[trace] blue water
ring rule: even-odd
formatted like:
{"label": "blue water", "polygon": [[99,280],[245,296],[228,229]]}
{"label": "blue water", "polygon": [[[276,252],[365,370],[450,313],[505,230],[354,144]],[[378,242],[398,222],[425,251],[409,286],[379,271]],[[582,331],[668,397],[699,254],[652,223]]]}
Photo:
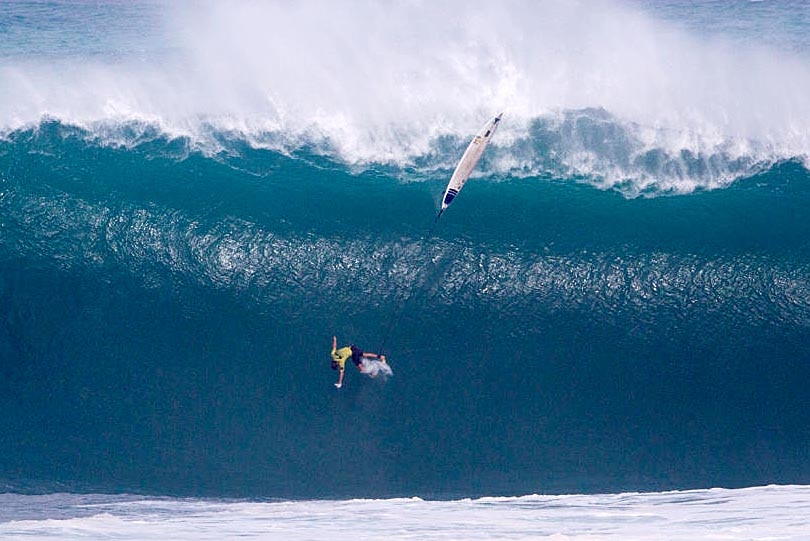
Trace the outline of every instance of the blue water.
{"label": "blue water", "polygon": [[[439,68],[456,66],[433,39],[444,7],[425,11],[413,32],[421,45],[371,33],[362,38],[389,48],[369,57],[343,34],[332,36],[343,70],[303,20],[316,29],[339,14],[326,7],[188,5],[13,2],[0,11],[0,87],[0,486],[6,492],[95,492],[250,498],[463,497],[546,493],[594,493],[810,483],[808,406],[810,366],[810,176],[803,119],[810,115],[806,31],[763,42],[749,20],[774,29],[786,20],[807,29],[807,8],[801,3],[768,3],[765,20],[762,6],[730,1],[697,3],[693,12],[672,3],[606,3],[596,10],[613,17],[596,34],[623,55],[623,31],[610,25],[630,12],[639,32],[662,30],[661,59],[723,61],[726,89],[679,93],[679,83],[632,56],[627,76],[604,82],[598,46],[564,44],[557,68],[591,70],[590,87],[574,98],[547,88],[523,53],[562,45],[508,36],[473,51],[477,61],[450,75],[436,67],[437,84],[385,70],[394,55],[406,69],[429,51]],[[470,135],[502,104],[512,106],[479,171],[428,236],[443,188]],[[348,369],[344,388],[336,391],[328,354],[332,336],[374,352],[384,345],[395,375],[383,383]],[[274,39],[257,55],[256,10],[303,32],[289,64]],[[513,2],[502,16],[509,22],[576,19],[577,4]],[[493,58],[519,71],[498,72],[499,85],[464,109],[445,82],[468,84],[471,76],[491,72]],[[144,22],[144,32],[111,32],[133,18]],[[382,22],[379,7],[363,6],[358,16]],[[783,83],[766,78],[793,74],[792,88],[776,94]],[[229,34],[230,24],[245,27],[244,35]],[[731,9],[743,23],[729,24]]]}

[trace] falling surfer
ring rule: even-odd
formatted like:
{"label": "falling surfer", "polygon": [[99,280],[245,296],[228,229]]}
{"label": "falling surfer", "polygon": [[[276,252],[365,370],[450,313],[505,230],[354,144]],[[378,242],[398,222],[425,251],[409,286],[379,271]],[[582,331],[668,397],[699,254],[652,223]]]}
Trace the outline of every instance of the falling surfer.
{"label": "falling surfer", "polygon": [[[449,206],[470,177],[496,130],[504,113],[500,113],[488,121],[479,131],[469,144],[457,166],[445,190],[441,203],[441,208],[434,222],[434,227],[443,213]],[[386,360],[385,355],[363,351],[355,345],[346,346],[337,349],[337,338],[333,336],[331,355],[331,369],[340,371],[338,382],[334,384],[337,389],[342,388],[345,371],[345,363],[350,358],[361,373],[374,377],[380,374],[384,376],[392,376],[392,371]],[[433,227],[428,235],[432,235]]]}
{"label": "falling surfer", "polygon": [[[387,375],[391,375],[390,367],[388,367],[385,355],[369,352],[365,352],[355,345],[345,346],[338,349],[336,336],[333,336],[331,355],[331,368],[334,370],[339,370],[339,378],[337,383],[335,383],[335,387],[339,389],[342,387],[345,371],[345,364],[347,360],[351,359],[361,373],[374,377],[381,372]],[[367,359],[373,360],[371,363]]]}

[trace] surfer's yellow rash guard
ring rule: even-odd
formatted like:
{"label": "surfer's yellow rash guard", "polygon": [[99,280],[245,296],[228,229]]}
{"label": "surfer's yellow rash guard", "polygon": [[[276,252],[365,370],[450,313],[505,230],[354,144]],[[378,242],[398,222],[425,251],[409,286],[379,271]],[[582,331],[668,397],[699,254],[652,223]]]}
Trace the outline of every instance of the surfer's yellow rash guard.
{"label": "surfer's yellow rash guard", "polygon": [[332,349],[331,354],[332,358],[339,366],[340,371],[345,369],[345,362],[352,356],[352,352],[351,347],[347,346],[339,349]]}

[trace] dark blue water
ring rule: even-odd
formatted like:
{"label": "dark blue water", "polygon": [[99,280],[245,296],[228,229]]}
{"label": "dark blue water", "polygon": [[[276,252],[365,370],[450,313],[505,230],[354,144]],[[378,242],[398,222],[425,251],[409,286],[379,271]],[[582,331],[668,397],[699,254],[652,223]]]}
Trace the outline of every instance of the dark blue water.
{"label": "dark blue water", "polygon": [[[427,238],[448,170],[420,182],[402,182],[408,173],[373,166],[360,173],[306,151],[284,155],[233,141],[230,153],[205,157],[182,140],[158,135],[128,148],[87,142],[87,132],[52,121],[12,133],[0,143],[0,478],[6,491],[69,490],[295,498],[412,495],[443,496],[639,490],[809,482],[810,332],[810,173],[790,160],[719,190],[635,200],[563,177],[487,178],[471,182]],[[384,342],[395,376],[384,383],[347,369],[346,386],[337,392],[328,356],[332,335],[374,352]]]}
{"label": "dark blue water", "polygon": [[[351,12],[333,4],[21,1],[0,4],[0,491],[141,493],[260,498],[446,497],[752,486],[773,483],[810,484],[810,391],[810,177],[808,155],[810,12],[804,2],[673,1],[531,2],[358,5]],[[504,123],[472,179],[432,231],[440,195],[470,136],[488,116],[504,110]],[[336,391],[329,356],[331,337],[388,355],[395,376],[374,381],[349,367],[344,388]]]}

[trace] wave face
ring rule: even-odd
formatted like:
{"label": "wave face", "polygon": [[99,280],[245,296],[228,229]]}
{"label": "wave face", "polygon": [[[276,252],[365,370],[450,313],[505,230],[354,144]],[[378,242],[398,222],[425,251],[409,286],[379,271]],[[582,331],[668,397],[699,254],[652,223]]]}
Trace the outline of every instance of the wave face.
{"label": "wave face", "polygon": [[[182,141],[157,139],[130,149],[87,144],[86,132],[48,122],[1,143],[0,266],[2,385],[2,475],[18,483],[48,481],[95,489],[241,495],[324,496],[363,494],[469,494],[751,484],[806,481],[808,337],[810,326],[809,178],[805,168],[791,161],[729,188],[687,196],[631,199],[580,184],[536,179],[472,182],[442,219],[433,237],[426,237],[446,175],[427,182],[399,182],[381,168],[358,175],[316,156],[292,156],[244,147],[242,154],[212,158],[186,149]],[[382,384],[348,371],[345,389],[335,392],[328,354],[332,334],[374,352],[386,338],[395,377]]]}
{"label": "wave face", "polygon": [[[256,497],[459,496],[810,483],[810,464],[806,461],[810,320],[810,174],[806,168],[808,69],[803,31],[761,43],[758,24],[803,23],[801,4],[707,2],[685,16],[676,3],[513,2],[506,9],[482,5],[467,18],[449,18],[454,5],[356,4],[352,19],[328,3],[142,4],[115,11],[101,4],[16,2],[0,5],[0,92],[0,161],[0,484],[8,491],[64,490]],[[510,109],[478,172],[429,236],[441,192],[471,133],[504,102]],[[332,334],[374,352],[384,345],[395,375],[383,383],[349,369],[343,390],[334,390],[328,355]],[[733,12],[750,25],[711,26]],[[474,93],[481,79],[497,82]]]}

